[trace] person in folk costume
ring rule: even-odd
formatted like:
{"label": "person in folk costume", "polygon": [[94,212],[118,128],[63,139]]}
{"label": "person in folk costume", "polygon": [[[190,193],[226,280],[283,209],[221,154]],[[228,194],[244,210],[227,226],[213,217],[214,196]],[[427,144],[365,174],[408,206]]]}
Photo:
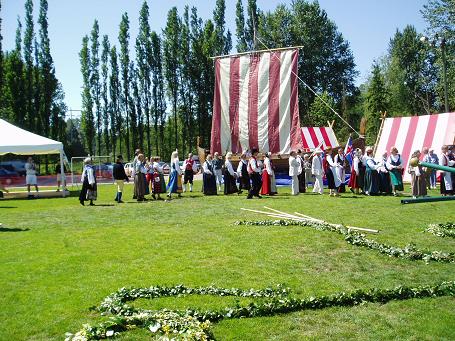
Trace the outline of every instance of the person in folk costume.
{"label": "person in folk costume", "polygon": [[237,177],[237,173],[235,172],[231,161],[232,157],[232,153],[228,152],[226,155],[225,159],[224,168],[224,194],[226,195],[235,193],[240,194],[242,193],[242,190],[238,190],[236,181]]}
{"label": "person in folk costume", "polygon": [[160,195],[166,193],[166,185],[163,172],[163,168],[161,167],[159,163],[160,161],[160,157],[155,157],[152,166],[154,173],[153,172],[152,187],[152,197],[155,199],[161,200],[162,199]]}
{"label": "person in folk costume", "polygon": [[[138,155],[143,153],[142,152],[141,149],[136,149],[135,151],[134,158],[131,164],[132,167],[131,176],[134,180],[135,176],[136,163],[138,160]],[[133,199],[137,199],[134,193],[133,195]]]}
{"label": "person in folk costume", "polygon": [[113,167],[113,175],[114,181],[117,186],[117,192],[115,200],[118,203],[123,203],[122,198],[123,190],[125,181],[129,182],[129,179],[125,172],[122,155],[118,155],[117,158],[116,162]]}
{"label": "person in folk costume", "polygon": [[28,199],[33,199],[34,197],[30,191],[32,185],[33,187],[34,185],[37,195],[39,190],[38,189],[36,171],[36,167],[34,161],[32,157],[28,157],[26,164],[25,162],[26,178],[26,182],[28,194]]}
{"label": "person in folk costume", "polygon": [[218,186],[218,191],[221,191],[221,186],[223,179],[222,170],[223,162],[218,152],[215,152],[213,158],[212,162],[213,164],[213,170]]}
{"label": "person in folk costume", "polygon": [[394,196],[398,196],[397,191],[403,191],[403,181],[402,177],[403,171],[403,163],[400,155],[396,147],[391,147],[391,154],[387,160],[387,168],[389,171],[391,182],[393,194]]}
{"label": "person in folk costume", "polygon": [[[454,192],[452,177],[450,172],[442,171],[441,170],[440,183],[440,193],[444,196],[448,195],[452,195]],[[441,152],[442,152],[439,158],[439,165],[446,166],[453,166],[455,165],[455,161],[451,160],[450,161],[448,150],[449,152],[448,146],[444,144],[441,148]]]}
{"label": "person in folk costume", "polygon": [[259,154],[257,149],[253,148],[251,151],[251,156],[248,163],[248,172],[252,185],[250,189],[248,194],[247,199],[252,199],[254,195],[255,196],[259,198],[261,198],[260,194],[259,193],[261,189],[262,183],[261,174],[261,170],[258,164],[258,160],[257,159]]}
{"label": "person in folk costume", "polygon": [[148,194],[151,192],[150,190],[153,186],[154,169],[153,168],[153,157],[150,157],[148,161],[146,158],[146,163],[145,165],[147,173],[146,174],[146,185],[147,191],[146,189],[146,194]]}
{"label": "person in folk costume", "polygon": [[170,198],[172,197],[172,193],[178,193],[178,197],[181,197],[182,189],[182,178],[181,180],[182,171],[179,164],[178,152],[176,149],[171,155],[171,168],[168,185],[167,186],[168,194],[166,195]]}
{"label": "person in folk costume", "polygon": [[272,160],[271,159],[271,153],[269,152],[264,155],[264,168],[262,172],[262,184],[261,195],[273,195],[277,194],[277,191],[275,174]]}
{"label": "person in folk costume", "polygon": [[303,167],[305,175],[305,187],[306,189],[309,188],[309,185],[312,181],[313,176],[312,175],[312,169],[311,171],[312,166],[309,153],[304,155],[303,163]]}
{"label": "person in folk costume", "polygon": [[[423,147],[422,150],[423,158],[422,156],[422,161],[424,162],[431,163],[431,158],[429,152],[429,148],[427,147]],[[428,190],[431,189],[430,179],[431,173],[431,169],[427,168],[427,171],[425,172],[424,173],[425,180],[427,187]]]}
{"label": "person in folk costume", "polygon": [[[362,161],[362,149],[358,148],[354,150],[354,155],[351,168],[351,174],[350,179],[348,185],[352,193],[356,194],[360,194],[360,188],[363,191],[365,171],[365,166]],[[360,170],[363,169],[363,173],[362,170]]]}
{"label": "person in folk costume", "polygon": [[204,195],[217,195],[217,188],[216,177],[214,173],[212,155],[208,154],[204,163],[203,164],[202,168],[203,172],[203,183],[202,190]]}
{"label": "person in folk costume", "polygon": [[135,163],[134,174],[135,172],[134,181],[134,196],[138,202],[146,201],[145,197],[146,193],[146,178],[147,170],[145,162],[145,158],[143,154],[139,154]]}
{"label": "person in folk costume", "polygon": [[[436,189],[437,185],[437,172],[435,169],[429,169],[428,172],[430,172],[429,178],[430,186],[431,189]],[[436,153],[434,153],[434,149],[430,149],[429,154],[429,163],[438,164],[439,164],[439,159]]]}
{"label": "person in folk costume", "polygon": [[299,193],[305,193],[306,191],[305,176],[304,161],[303,157],[302,152],[299,148],[297,152],[296,158],[299,163],[299,172],[298,176],[299,188]]}
{"label": "person in folk costume", "polygon": [[237,168],[237,172],[240,184],[239,187],[241,190],[245,190],[249,191],[251,187],[250,178],[248,172],[248,161],[246,157],[246,153],[244,152],[240,155],[240,160]]}
{"label": "person in folk costume", "polygon": [[[412,178],[412,195],[414,199],[421,196],[423,197],[427,196],[427,190],[426,175],[427,171],[426,167],[422,167],[420,164],[415,167],[411,166],[409,170]],[[412,153],[411,158],[420,158],[421,154],[419,150],[417,150]]]}
{"label": "person in folk costume", "polygon": [[373,159],[373,150],[370,146],[366,150],[366,155],[364,159],[365,164],[366,168],[365,175],[365,185],[364,190],[366,195],[377,195],[379,192],[379,177],[377,169],[381,166]]}
{"label": "person in folk costume", "polygon": [[301,169],[300,163],[297,158],[298,157],[296,152],[291,150],[290,154],[288,162],[289,162],[289,175],[291,178],[291,194],[293,195],[297,195],[300,193],[299,190],[299,181],[298,176]]}
{"label": "person in folk costume", "polygon": [[197,166],[194,160],[193,159],[193,154],[189,152],[188,157],[184,162],[183,165],[184,173],[183,192],[186,192],[186,184],[189,183],[189,191],[192,192],[193,190],[193,180],[194,176],[197,172]]}
{"label": "person in folk costume", "polygon": [[387,194],[391,194],[392,192],[391,181],[389,171],[387,167],[387,163],[388,153],[384,152],[382,156],[382,160],[380,161],[378,165],[379,185],[379,192],[382,193]]}
{"label": "person in folk costume", "polygon": [[334,161],[337,166],[336,171],[336,175],[340,181],[340,184],[338,188],[338,193],[342,193],[346,192],[345,185],[345,180],[346,174],[345,167],[348,162],[346,159],[344,152],[344,149],[340,147],[341,148],[338,148],[337,154],[334,158]]}
{"label": "person in folk costume", "polygon": [[335,163],[331,154],[333,149],[330,147],[326,147],[325,153],[325,157],[323,161],[323,166],[324,170],[327,180],[329,191],[329,196],[339,196],[338,189],[341,183],[337,172],[338,164]]}
{"label": "person in folk costume", "polygon": [[323,177],[324,173],[322,155],[321,157],[322,151],[322,150],[318,148],[317,148],[313,151],[314,155],[311,165],[311,171],[314,178],[315,179],[313,187],[313,193],[323,194]]}
{"label": "person in folk costume", "polygon": [[92,161],[89,157],[84,160],[84,167],[81,178],[82,185],[82,189],[80,193],[79,198],[80,204],[84,206],[84,201],[90,201],[90,206],[94,206],[93,201],[97,199],[97,186],[95,172],[92,166]]}
{"label": "person in folk costume", "polygon": [[[449,147],[448,152],[449,162],[452,161],[452,164],[450,167],[455,168],[455,164],[453,164],[454,161],[455,163],[455,153],[453,149],[453,147]],[[452,185],[452,194],[454,194],[455,196],[455,187],[454,189],[455,183],[455,173],[451,173]]]}

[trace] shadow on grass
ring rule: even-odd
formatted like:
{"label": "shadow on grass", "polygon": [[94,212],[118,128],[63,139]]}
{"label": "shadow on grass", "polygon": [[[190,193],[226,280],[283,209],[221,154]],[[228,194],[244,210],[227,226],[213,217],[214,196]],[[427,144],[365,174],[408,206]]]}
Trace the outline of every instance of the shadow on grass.
{"label": "shadow on grass", "polygon": [[13,206],[0,206],[0,209],[12,209],[17,208],[19,207]]}
{"label": "shadow on grass", "polygon": [[28,228],[24,229],[18,228],[12,228],[0,227],[0,232],[23,232],[31,230]]}

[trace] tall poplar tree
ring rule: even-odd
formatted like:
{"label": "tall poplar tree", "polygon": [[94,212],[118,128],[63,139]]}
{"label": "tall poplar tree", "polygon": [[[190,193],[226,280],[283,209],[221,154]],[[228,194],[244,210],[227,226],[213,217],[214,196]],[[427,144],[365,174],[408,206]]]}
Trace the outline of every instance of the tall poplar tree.
{"label": "tall poplar tree", "polygon": [[140,11],[139,24],[139,33],[136,42],[136,58],[138,70],[138,81],[143,104],[143,114],[145,117],[146,126],[145,126],[147,145],[147,155],[151,155],[151,128],[150,124],[151,90],[150,92],[151,84],[151,70],[153,62],[152,53],[152,47],[150,35],[151,35],[151,31],[149,23],[149,8],[147,2],[144,1]]}
{"label": "tall poplar tree", "polygon": [[117,47],[113,46],[110,51],[110,66],[111,72],[109,78],[109,85],[110,103],[109,107],[110,113],[111,137],[113,152],[114,156],[116,155],[116,151],[117,139],[119,143],[120,153],[122,153],[122,141],[121,137],[122,117],[120,107],[121,86],[120,85],[119,75],[118,58],[116,48]]}
{"label": "tall poplar tree", "polygon": [[25,75],[26,103],[26,109],[25,126],[29,129],[35,131],[35,127],[34,120],[37,119],[37,113],[34,112],[33,101],[33,51],[34,33],[33,10],[33,0],[26,0],[25,5],[25,18],[24,47]]}
{"label": "tall poplar tree", "polygon": [[144,135],[143,126],[142,103],[142,99],[139,93],[139,86],[138,84],[139,80],[139,76],[138,71],[135,67],[133,62],[130,63],[130,81],[132,96],[130,103],[131,107],[131,111],[135,116],[131,116],[133,121],[137,123],[133,126],[137,126],[137,130],[132,132],[132,139],[134,147],[143,150]]}
{"label": "tall poplar tree", "polygon": [[85,143],[90,155],[94,155],[95,149],[94,143],[95,139],[95,124],[93,114],[93,102],[90,89],[91,68],[90,61],[89,39],[87,35],[82,40],[82,48],[79,55],[80,56],[81,70],[83,78],[82,103],[82,107],[81,124],[85,139]]}
{"label": "tall poplar tree", "polygon": [[229,52],[232,46],[231,35],[229,29],[225,36],[225,8],[226,10],[225,0],[217,0],[215,8],[213,14],[213,20],[215,27],[215,42],[216,52],[218,55],[230,53]]}
{"label": "tall poplar tree", "polygon": [[92,94],[93,101],[95,108],[96,116],[96,126],[97,148],[98,155],[101,155],[102,120],[101,105],[101,96],[100,75],[99,40],[99,25],[97,20],[95,19],[91,33],[91,63],[90,86]]}
{"label": "tall poplar tree", "polygon": [[[102,42],[101,67],[101,74],[102,78],[101,89],[101,97],[103,102],[102,107],[103,133],[103,137],[106,153],[108,156],[111,150],[109,131],[110,129],[109,114],[109,102],[108,85],[109,69],[109,65],[110,45],[108,36],[104,34]],[[112,132],[116,127],[111,126]]]}
{"label": "tall poplar tree", "polygon": [[247,19],[245,31],[245,39],[247,46],[247,50],[256,50],[258,47],[255,40],[255,34],[257,33],[259,25],[259,10],[257,6],[256,0],[248,0],[247,7]]}
{"label": "tall poplar tree", "polygon": [[151,60],[152,84],[153,119],[155,142],[155,147],[156,155],[160,155],[162,153],[162,149],[164,145],[164,135],[165,113],[166,108],[165,101],[165,91],[163,70],[162,49],[162,43],[160,38],[154,30],[151,34],[151,43],[152,53]]}
{"label": "tall poplar tree", "polygon": [[130,124],[131,126],[135,123],[132,122],[130,116],[130,106],[129,104],[130,100],[129,83],[130,79],[129,74],[130,61],[129,52],[129,21],[128,14],[124,12],[120,25],[119,37],[120,49],[120,66],[122,82],[122,95],[120,98],[120,102],[123,109],[126,127],[125,132],[125,141],[127,156],[128,159],[131,156],[130,151]]}
{"label": "tall poplar tree", "polygon": [[168,13],[166,26],[163,32],[164,58],[164,73],[167,85],[167,89],[168,97],[172,105],[172,111],[174,118],[174,143],[176,149],[178,146],[178,126],[177,109],[179,97],[179,81],[180,65],[179,61],[180,39],[180,20],[177,12],[177,8],[173,7]]}
{"label": "tall poplar tree", "polygon": [[2,35],[2,22],[1,11],[2,5],[0,0],[0,117],[2,116],[2,112],[4,108],[4,95],[3,91],[4,81],[4,61],[2,45],[3,36]]}

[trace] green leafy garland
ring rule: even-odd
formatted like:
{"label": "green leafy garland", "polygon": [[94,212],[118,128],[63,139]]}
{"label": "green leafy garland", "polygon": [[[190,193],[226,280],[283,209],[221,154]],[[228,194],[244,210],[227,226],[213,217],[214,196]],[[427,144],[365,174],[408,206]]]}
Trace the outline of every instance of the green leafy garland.
{"label": "green leafy garland", "polygon": [[[268,288],[261,290],[224,289],[211,286],[207,287],[190,288],[182,285],[170,287],[153,286],[149,288],[122,288],[105,298],[97,310],[104,314],[109,313],[115,315],[108,320],[93,326],[85,324],[81,330],[75,334],[67,333],[66,340],[81,341],[106,338],[115,336],[122,332],[135,328],[147,328],[152,333],[165,339],[192,340],[215,340],[210,330],[211,323],[227,318],[245,318],[267,316],[312,309],[320,309],[339,306],[354,306],[370,302],[386,303],[392,300],[404,300],[416,298],[422,298],[446,296],[455,296],[455,281],[449,281],[438,284],[415,287],[398,286],[392,289],[380,289],[358,290],[350,292],[341,292],[331,295],[305,298],[291,297],[290,290],[280,286],[276,289]],[[195,309],[179,310],[161,310],[157,311],[134,308],[126,303],[141,298],[151,299],[171,296],[182,297],[188,295],[207,295],[258,298],[263,299],[244,306],[227,307],[221,310],[213,310],[199,311]]]}
{"label": "green leafy garland", "polygon": [[433,234],[440,237],[446,237],[455,238],[455,223],[447,222],[449,223],[441,224],[430,224],[428,228],[425,231]]}
{"label": "green leafy garland", "polygon": [[339,224],[335,225],[311,221],[269,220],[264,220],[260,221],[236,221],[234,225],[239,226],[243,225],[252,226],[260,226],[264,227],[275,226],[301,226],[310,227],[317,230],[335,232],[343,235],[346,242],[356,246],[360,246],[379,251],[380,253],[385,254],[391,257],[395,257],[404,258],[412,260],[422,260],[428,263],[432,261],[444,263],[451,263],[455,262],[455,254],[438,251],[423,251],[416,248],[414,244],[409,244],[404,248],[389,245],[378,242],[372,239],[368,239],[364,234],[353,231],[346,227]]}

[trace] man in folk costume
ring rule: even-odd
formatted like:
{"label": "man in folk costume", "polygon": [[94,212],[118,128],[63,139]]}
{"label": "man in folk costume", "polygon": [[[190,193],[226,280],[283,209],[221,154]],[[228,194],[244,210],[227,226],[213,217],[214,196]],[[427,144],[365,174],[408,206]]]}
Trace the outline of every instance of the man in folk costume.
{"label": "man in folk costume", "polygon": [[291,178],[291,194],[294,195],[298,195],[299,193],[299,181],[298,176],[301,169],[300,167],[300,163],[297,158],[297,154],[295,151],[291,151],[289,159],[289,175]]}
{"label": "man in folk costume", "polygon": [[306,191],[305,174],[304,161],[303,157],[302,152],[299,148],[297,152],[296,158],[299,163],[299,172],[298,176],[299,188],[299,193],[305,193]]}
{"label": "man in folk costume", "polygon": [[387,168],[389,171],[391,181],[392,189],[394,196],[398,196],[397,191],[404,191],[402,175],[403,173],[403,163],[400,155],[396,147],[391,147],[391,154],[387,160]]}
{"label": "man in folk costume", "polygon": [[378,165],[379,185],[379,192],[385,194],[391,194],[392,192],[391,181],[389,171],[387,167],[388,152],[384,152],[382,156],[382,160],[380,161]]}
{"label": "man in folk costume", "polygon": [[336,174],[339,180],[340,180],[340,184],[338,188],[338,193],[343,193],[346,191],[345,188],[345,168],[347,161],[344,153],[344,149],[340,147],[339,149],[338,147],[338,152],[334,159],[334,161],[337,166],[336,170]]}
{"label": "man in folk costume", "polygon": [[254,147],[251,152],[252,154],[248,163],[248,173],[250,177],[252,185],[250,189],[248,194],[247,199],[252,199],[254,195],[255,196],[259,198],[261,198],[260,194],[259,193],[261,189],[262,182],[261,175],[261,170],[259,167],[257,158],[258,156],[258,150]]}
{"label": "man in folk costume", "polygon": [[273,195],[277,194],[277,191],[275,175],[274,170],[273,163],[271,159],[271,153],[269,152],[264,155],[264,168],[262,172],[262,184],[261,195]]}
{"label": "man in folk costume", "polygon": [[379,192],[379,176],[377,170],[380,165],[374,160],[373,155],[373,149],[369,146],[366,150],[366,155],[364,159],[365,164],[366,168],[365,175],[365,186],[364,190],[366,195],[377,195]]}
{"label": "man in folk costume", "polygon": [[80,204],[84,206],[84,201],[90,201],[90,206],[94,206],[93,201],[97,199],[97,189],[96,178],[94,170],[91,164],[91,159],[87,157],[84,161],[84,167],[81,178],[82,188],[79,197]]}
{"label": "man in folk costume", "polygon": [[246,157],[246,153],[244,152],[240,155],[240,160],[237,169],[237,174],[239,178],[239,183],[240,183],[239,187],[241,190],[245,190],[249,191],[251,187],[250,178],[248,172],[248,161]]}
{"label": "man in folk costume", "polygon": [[167,196],[170,198],[172,197],[172,193],[178,193],[178,196],[181,197],[182,189],[182,181],[181,177],[182,171],[180,167],[178,155],[178,151],[176,149],[171,155],[171,170],[167,187],[168,192]]}
{"label": "man in folk costume", "polygon": [[124,186],[125,181],[129,182],[129,179],[125,172],[122,155],[118,155],[117,158],[116,162],[113,167],[113,175],[114,181],[117,186],[117,192],[116,196],[115,201],[119,203],[123,203],[122,198],[122,194]]}
{"label": "man in folk costume", "polygon": [[214,174],[213,163],[212,155],[208,154],[204,163],[203,164],[202,168],[203,174],[203,182],[202,191],[204,195],[217,195],[217,193],[216,178]]}
{"label": "man in folk costume", "polygon": [[314,156],[312,161],[311,168],[312,175],[314,176],[315,180],[313,188],[313,193],[323,194],[323,177],[324,173],[323,166],[323,161],[321,156],[322,152],[322,150],[318,148],[316,148],[314,152]]}
{"label": "man in folk costume", "polygon": [[236,193],[241,195],[242,191],[237,188],[236,178],[237,180],[237,173],[235,172],[231,162],[232,154],[231,152],[227,152],[224,167],[224,194],[226,195]]}
{"label": "man in folk costume", "polygon": [[332,156],[332,147],[327,147],[325,151],[325,157],[323,162],[323,166],[324,170],[327,180],[329,191],[329,196],[339,196],[338,191],[338,187],[340,186],[341,182],[338,176],[337,170],[338,166],[335,162]]}
{"label": "man in folk costume", "polygon": [[[452,195],[454,192],[452,177],[452,173],[444,171],[441,171],[440,182],[440,193],[444,196],[448,195]],[[451,160],[450,159],[448,153],[449,150],[447,145],[443,145],[441,149],[441,154],[439,158],[439,165],[446,166],[453,166],[455,165],[455,161]]]}
{"label": "man in folk costume", "polygon": [[213,166],[213,170],[218,186],[218,191],[221,191],[221,185],[223,181],[222,170],[223,162],[218,152],[215,152],[213,158],[212,162]]}
{"label": "man in folk costume", "polygon": [[361,159],[363,159],[362,154],[362,150],[358,147],[354,152],[354,157],[352,162],[350,179],[348,185],[350,188],[351,192],[356,193],[354,194],[359,194],[361,189],[363,194],[365,171],[365,166]]}
{"label": "man in folk costume", "polygon": [[[430,176],[429,175],[430,181],[430,185],[431,189],[436,189],[437,185],[437,172],[435,169],[431,169]],[[429,163],[438,164],[439,164],[439,159],[436,153],[435,154],[433,149],[430,149],[429,154]]]}
{"label": "man in folk costume", "polygon": [[189,191],[192,192],[193,188],[193,178],[195,173],[197,173],[197,168],[196,164],[193,159],[193,154],[189,152],[188,157],[184,162],[183,165],[184,173],[183,192],[187,191],[186,190],[186,184],[189,183]]}

